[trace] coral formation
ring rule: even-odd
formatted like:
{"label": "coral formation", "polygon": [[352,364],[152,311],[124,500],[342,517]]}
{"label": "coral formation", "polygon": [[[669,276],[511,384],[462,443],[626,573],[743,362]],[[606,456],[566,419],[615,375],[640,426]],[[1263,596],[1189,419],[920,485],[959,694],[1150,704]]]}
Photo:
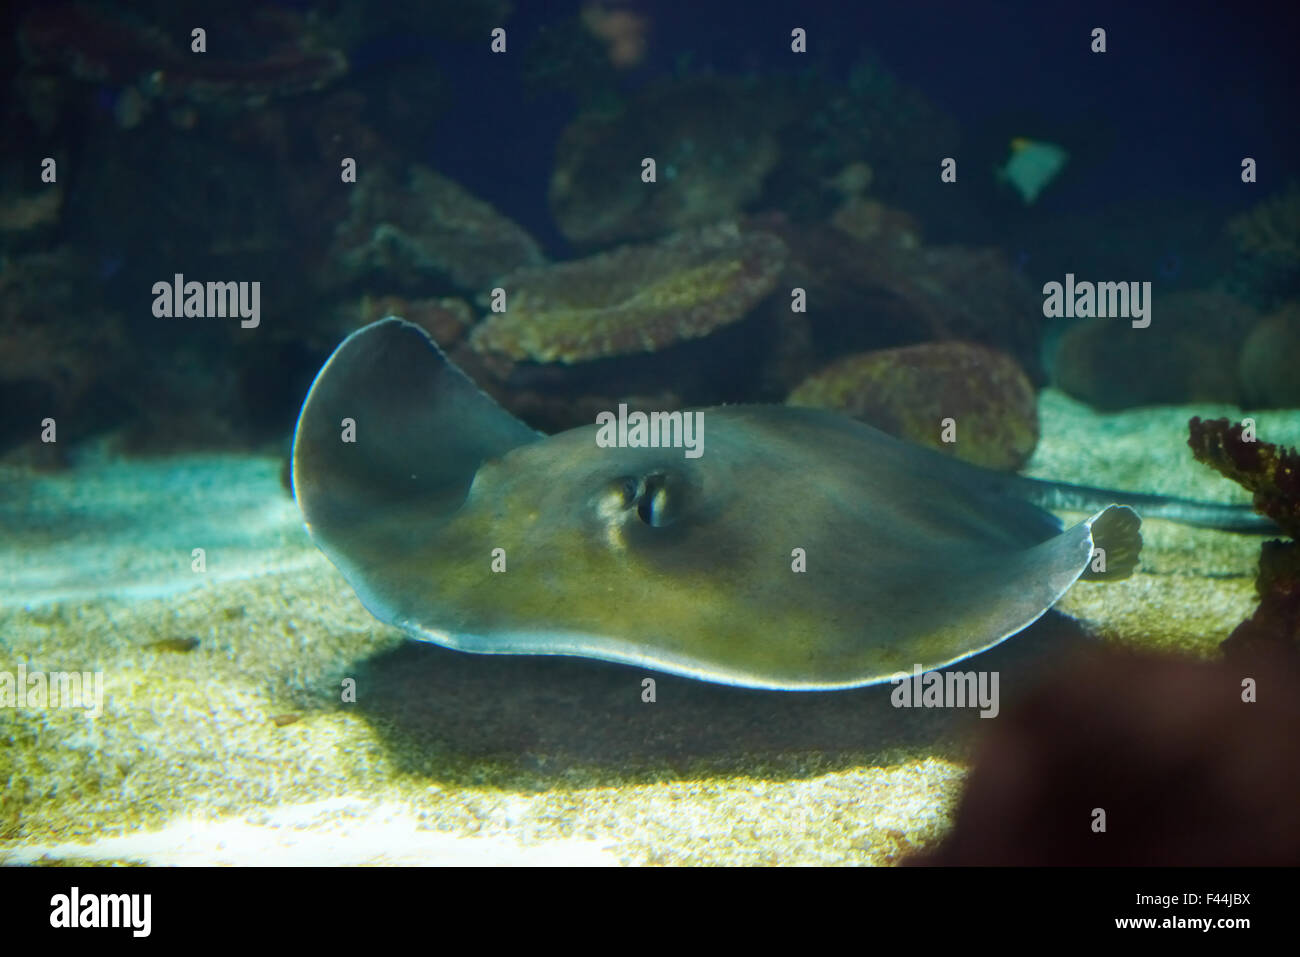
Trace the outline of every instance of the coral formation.
{"label": "coral formation", "polygon": [[764,200],[766,207],[801,212],[808,220],[830,215],[842,191],[825,189],[851,164],[861,163],[871,167],[871,192],[885,203],[905,207],[925,220],[930,213],[949,222],[955,213],[953,197],[936,193],[916,171],[932,164],[935,156],[955,156],[961,141],[956,121],[937,107],[917,89],[902,82],[877,60],[866,56],[853,66],[846,84],[842,78],[813,74],[805,75],[785,94],[797,105],[780,128],[780,142],[798,144],[797,148],[783,150],[765,185]]}
{"label": "coral formation", "polygon": [[350,216],[337,229],[333,252],[346,275],[355,277],[377,272],[386,280],[421,288],[433,279],[442,275],[461,288],[478,291],[489,282],[517,268],[537,265],[545,261],[538,244],[517,224],[445,176],[418,164],[411,166],[404,185],[382,169],[370,171],[353,189]]}
{"label": "coral formation", "polygon": [[[803,382],[787,399],[788,404],[833,409],[859,419],[896,436],[952,454],[964,460],[992,468],[1017,470],[1030,459],[1038,439],[1036,393],[1026,374],[1011,357],[982,346],[958,342],[917,345],[850,356],[840,360]],[[955,421],[955,442],[942,442],[943,420],[950,417]]]}
{"label": "coral formation", "polygon": [[1300,455],[1294,450],[1246,437],[1244,424],[1232,424],[1226,419],[1203,421],[1196,416],[1189,421],[1189,444],[1196,459],[1250,490],[1256,510],[1272,519],[1293,542],[1270,541],[1263,544],[1255,588],[1261,603],[1255,613],[1235,629],[1223,645],[1225,653],[1235,659],[1266,652],[1300,653],[1300,544],[1293,539],[1300,538]]}
{"label": "coral formation", "polygon": [[904,250],[917,249],[921,243],[921,229],[914,217],[903,211],[886,206],[878,201],[864,197],[851,197],[836,210],[831,219],[832,225],[856,239]]}
{"label": "coral formation", "polygon": [[291,95],[320,89],[347,73],[347,58],[337,49],[312,49],[302,18],[283,13],[264,13],[256,20],[268,37],[260,60],[236,61],[212,54],[196,57],[182,51],[165,31],[130,17],[79,4],[41,6],[28,17],[20,30],[19,43],[26,58],[36,65],[60,65],[78,79],[91,82],[133,86],[142,94],[162,99],[243,104],[268,97]]}
{"label": "coral formation", "polygon": [[[751,83],[717,78],[700,78],[652,86],[616,114],[591,109],[577,118],[561,135],[550,187],[550,206],[561,230],[571,241],[589,247],[627,239],[648,238],[733,217],[759,197],[765,176],[776,163],[779,148],[773,130],[781,106],[756,95]],[[656,182],[644,183],[640,176],[644,157],[656,160]]]}
{"label": "coral formation", "polygon": [[1287,534],[1294,538],[1300,538],[1300,457],[1294,449],[1289,450],[1246,435],[1244,423],[1231,424],[1227,419],[1203,421],[1197,416],[1189,421],[1189,445],[1198,461],[1209,466],[1251,491],[1256,510],[1272,519]]}
{"label": "coral formation", "polygon": [[772,235],[726,223],[681,233],[653,245],[624,247],[580,260],[519,270],[499,280],[509,302],[505,311],[489,315],[470,335],[476,351],[545,363],[576,363],[599,358],[655,351],[675,342],[703,337],[743,317],[772,290],[785,263],[785,246]]}
{"label": "coral formation", "polygon": [[1266,199],[1229,221],[1226,230],[1238,253],[1237,282],[1245,287],[1253,298],[1266,305],[1273,305],[1282,298],[1300,292],[1300,185],[1292,181],[1285,190]]}

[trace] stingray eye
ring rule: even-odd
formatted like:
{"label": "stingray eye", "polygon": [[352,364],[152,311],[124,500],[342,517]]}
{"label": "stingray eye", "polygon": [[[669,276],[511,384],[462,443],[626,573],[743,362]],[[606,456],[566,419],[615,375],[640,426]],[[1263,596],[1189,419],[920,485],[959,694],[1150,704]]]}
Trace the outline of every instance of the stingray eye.
{"label": "stingray eye", "polygon": [[637,505],[638,516],[645,524],[654,527],[662,527],[676,520],[680,513],[680,490],[675,493],[663,474],[653,474],[646,477],[643,490]]}

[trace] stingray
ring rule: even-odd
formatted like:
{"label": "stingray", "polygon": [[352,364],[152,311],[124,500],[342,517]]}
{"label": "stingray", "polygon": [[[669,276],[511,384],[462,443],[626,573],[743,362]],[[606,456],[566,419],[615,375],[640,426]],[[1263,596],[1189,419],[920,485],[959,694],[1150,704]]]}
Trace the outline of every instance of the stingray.
{"label": "stingray", "polygon": [[[419,639],[468,652],[584,656],[722,683],[767,689],[814,690],[863,686],[949,665],[999,644],[1037,620],[1079,579],[1117,580],[1135,570],[1141,549],[1140,520],[1130,505],[1193,524],[1250,529],[1260,522],[1248,509],[1048,483],[978,468],[827,411],[771,405],[735,405],[702,410],[703,453],[689,458],[681,448],[601,447],[596,423],[549,436],[530,429],[481,391],[418,326],[391,317],[358,330],[342,343],[319,372],[303,405],[293,442],[293,488],[310,534],[373,615]],[[1097,510],[1069,529],[1042,506]]]}

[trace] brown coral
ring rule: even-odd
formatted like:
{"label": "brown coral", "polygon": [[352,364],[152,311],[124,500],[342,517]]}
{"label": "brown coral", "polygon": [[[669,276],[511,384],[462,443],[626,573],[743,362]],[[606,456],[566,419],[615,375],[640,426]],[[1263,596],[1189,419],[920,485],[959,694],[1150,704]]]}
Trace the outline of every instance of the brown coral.
{"label": "brown coral", "polygon": [[[1293,538],[1300,536],[1300,455],[1294,450],[1246,438],[1243,424],[1232,424],[1226,419],[1204,421],[1194,417],[1189,424],[1189,444],[1196,458],[1252,492],[1255,509],[1273,519],[1285,533]],[[1256,587],[1261,604],[1251,618],[1240,624],[1223,644],[1224,652],[1235,658],[1279,650],[1294,655],[1300,651],[1300,545],[1296,541],[1286,542],[1274,541],[1263,544]]]}
{"label": "brown coral", "polygon": [[779,239],[763,232],[742,230],[735,223],[718,225],[673,236],[657,244],[622,248],[580,260],[545,267],[521,269],[499,281],[507,296],[507,310],[491,315],[472,332],[471,343],[476,351],[541,362],[577,363],[592,359],[656,351],[673,343],[702,337],[742,317],[773,289],[785,261],[785,248]]}
{"label": "brown coral", "polygon": [[427,167],[413,164],[403,185],[381,169],[363,173],[352,195],[350,215],[336,232],[335,255],[347,273],[358,276],[374,269],[390,280],[417,285],[426,284],[431,276],[446,276],[459,287],[476,290],[513,269],[545,262],[539,247],[523,228],[446,177]]}
{"label": "brown coral", "polygon": [[[994,468],[1014,470],[1026,464],[1039,437],[1035,390],[1025,373],[1011,357],[986,347],[952,341],[878,351],[843,358],[801,384],[788,398],[788,404],[835,409],[899,437],[948,452],[973,463]],[[942,421],[950,416],[956,423],[956,442],[941,442]]]}
{"label": "brown coral", "polygon": [[1246,438],[1243,423],[1233,424],[1226,419],[1204,421],[1194,416],[1189,423],[1189,444],[1197,460],[1213,468],[1252,492],[1254,509],[1274,520],[1284,532],[1294,538],[1300,537],[1300,458],[1295,449],[1288,449],[1269,443]]}

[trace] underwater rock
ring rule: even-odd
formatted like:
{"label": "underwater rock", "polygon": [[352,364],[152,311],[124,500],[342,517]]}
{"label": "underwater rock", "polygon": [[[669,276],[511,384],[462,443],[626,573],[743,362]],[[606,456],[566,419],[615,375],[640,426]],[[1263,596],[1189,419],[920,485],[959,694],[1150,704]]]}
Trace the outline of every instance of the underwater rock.
{"label": "underwater rock", "polygon": [[609,62],[618,69],[628,69],[638,66],[645,58],[650,22],[649,18],[631,9],[608,6],[598,0],[588,0],[582,7],[580,19],[584,27],[595,37],[605,44]]}
{"label": "underwater rock", "polygon": [[[1203,421],[1198,416],[1189,420],[1189,444],[1195,458],[1251,491],[1255,509],[1273,520],[1292,539],[1300,538],[1300,453],[1246,436],[1243,424],[1232,424],[1226,419]],[[1233,661],[1254,653],[1279,651],[1295,655],[1300,654],[1300,544],[1293,542],[1269,541],[1262,545],[1256,591],[1261,603],[1255,613],[1235,629],[1221,646]]]}
{"label": "underwater rock", "polygon": [[1236,350],[1258,318],[1251,306],[1226,293],[1212,290],[1195,290],[1155,298],[1149,327],[1135,329],[1128,320],[1114,318],[1078,320],[1063,333],[1055,353],[1054,381],[1062,390],[1100,410],[1113,411],[1140,405],[1203,402],[1240,403],[1242,397],[1235,366]]}
{"label": "underwater rock", "polygon": [[473,325],[475,318],[473,307],[466,301],[457,297],[409,298],[396,295],[367,296],[358,301],[348,303],[337,311],[340,319],[336,334],[343,335],[383,318],[396,315],[420,326],[434,338],[444,350],[450,350],[461,342],[467,330]]}
{"label": "underwater rock", "polygon": [[470,343],[477,352],[543,363],[578,363],[600,358],[657,351],[673,343],[700,338],[743,317],[773,289],[785,263],[786,249],[779,239],[762,231],[742,230],[736,223],[725,223],[675,235],[657,244],[625,247],[580,260],[518,270],[498,280],[507,295],[507,310],[489,315],[471,334]]}
{"label": "underwater rock", "polygon": [[1276,313],[1265,318],[1255,326],[1242,347],[1238,362],[1238,376],[1244,401],[1249,407],[1266,408],[1300,408],[1300,302],[1290,302]]}
{"label": "underwater rock", "polygon": [[1268,541],[1262,544],[1255,590],[1260,602],[1255,612],[1233,630],[1221,646],[1229,660],[1236,661],[1266,654],[1283,653],[1295,658],[1300,656],[1300,546],[1297,542]]}
{"label": "underwater rock", "polygon": [[830,226],[791,223],[776,217],[766,217],[762,227],[781,237],[791,252],[786,281],[807,290],[808,312],[818,350],[826,357],[929,341],[958,340],[982,344],[1011,354],[1036,383],[1042,379],[1038,345],[1043,329],[1041,302],[998,249],[955,246],[920,247],[909,216],[882,208],[878,214],[879,231],[867,241]]}
{"label": "underwater rock", "polygon": [[901,210],[891,208],[873,199],[862,197],[850,197],[833,215],[831,221],[833,226],[856,239],[905,250],[917,249],[921,244],[921,229],[919,223],[909,214]]}
{"label": "underwater rock", "polygon": [[[85,435],[103,425],[117,404],[106,397],[121,390],[117,382],[134,365],[135,343],[125,335],[121,317],[92,304],[102,300],[101,288],[85,279],[89,265],[68,245],[46,252],[33,252],[7,259],[0,270],[0,436],[0,451],[16,446],[39,444],[45,418],[55,419],[58,445],[67,448],[66,442]],[[40,463],[51,458],[43,453],[34,458]]]}
{"label": "underwater rock", "polygon": [[[1006,707],[979,747],[949,835],[935,848],[907,863],[937,865],[1107,865],[1116,866],[1293,865],[1300,860],[1300,817],[1294,812],[1300,779],[1300,682],[1295,669],[1270,668],[1267,691],[1251,704],[1241,701],[1243,670],[1234,665],[1108,651],[1077,661]],[[1105,812],[1105,831],[1094,831],[1097,809]]]}
{"label": "underwater rock", "polygon": [[[1010,356],[975,344],[950,342],[917,345],[850,356],[838,361],[801,384],[786,400],[790,405],[826,408],[847,414],[898,437],[943,451],[978,465],[1016,471],[1030,459],[1038,439],[1037,396],[1028,376]],[[940,439],[945,417],[954,419],[956,442],[946,443]]]}
{"label": "underwater rock", "polygon": [[63,67],[78,79],[89,82],[133,87],[140,93],[161,99],[241,104],[318,90],[347,73],[347,59],[338,49],[312,48],[307,19],[285,11],[263,11],[253,16],[253,25],[241,24],[244,50],[253,36],[260,58],[243,60],[225,59],[214,52],[194,57],[165,30],[140,22],[137,18],[78,4],[49,5],[37,9],[24,22],[19,33],[19,46],[28,61],[38,65],[54,64]]}
{"label": "underwater rock", "polygon": [[353,188],[350,217],[337,228],[333,252],[345,273],[354,277],[376,272],[387,280],[417,287],[428,285],[431,277],[443,276],[459,287],[477,291],[496,278],[515,269],[545,262],[539,246],[520,226],[448,178],[427,167],[416,164],[411,166],[404,185],[382,170],[371,171]]}
{"label": "underwater rock", "polygon": [[[778,141],[773,131],[782,106],[752,82],[712,77],[703,77],[651,85],[616,114],[592,110],[581,115],[561,134],[549,195],[551,209],[562,233],[575,243],[590,248],[621,240],[649,238],[733,217],[759,197],[764,179],[778,159]],[[644,158],[656,160],[656,181],[648,184],[641,179]]]}
{"label": "underwater rock", "polygon": [[534,428],[550,433],[593,423],[594,412],[616,409],[619,401],[638,401],[645,410],[662,411],[739,402],[780,402],[793,384],[811,371],[812,365],[797,364],[799,375],[791,381],[772,382],[769,373],[781,354],[782,345],[789,340],[789,323],[772,314],[777,311],[765,305],[701,338],[681,340],[656,351],[596,358],[571,364],[516,360],[499,352],[476,352],[465,339],[449,353],[453,361],[505,408]]}

